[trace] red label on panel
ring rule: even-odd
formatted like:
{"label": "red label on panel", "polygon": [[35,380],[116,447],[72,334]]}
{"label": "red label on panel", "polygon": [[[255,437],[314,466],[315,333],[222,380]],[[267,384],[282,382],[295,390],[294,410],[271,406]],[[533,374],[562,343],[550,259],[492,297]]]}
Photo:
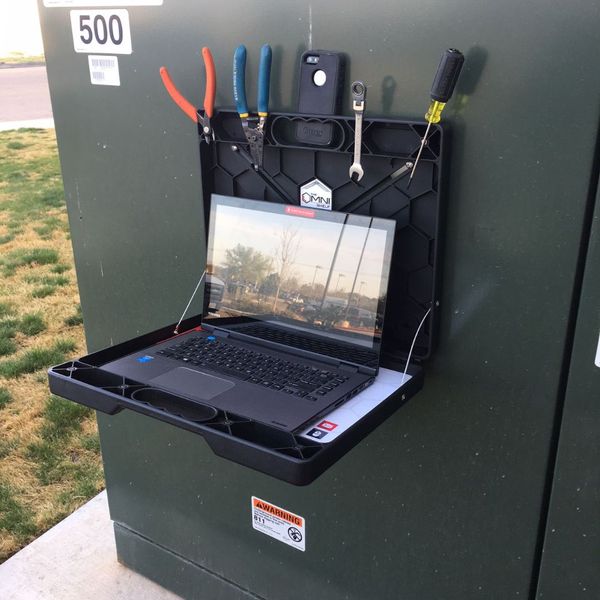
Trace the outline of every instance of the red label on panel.
{"label": "red label on panel", "polygon": [[296,206],[289,206],[289,205],[285,207],[285,213],[296,216],[301,216],[310,218],[314,218],[316,211]]}

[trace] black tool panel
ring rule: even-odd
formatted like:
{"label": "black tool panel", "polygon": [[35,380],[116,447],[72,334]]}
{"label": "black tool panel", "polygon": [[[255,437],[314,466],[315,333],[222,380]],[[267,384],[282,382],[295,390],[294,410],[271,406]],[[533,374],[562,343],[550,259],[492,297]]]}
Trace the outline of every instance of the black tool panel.
{"label": "black tool panel", "polygon": [[[265,143],[263,164],[264,176],[259,175],[243,155],[247,148],[239,117],[234,111],[220,111],[213,119],[216,142],[209,145],[201,143],[201,156],[206,199],[212,193],[279,202],[293,202],[300,204],[301,187],[316,178],[332,190],[332,210],[393,219],[397,225],[384,329],[384,354],[393,357],[406,357],[418,326],[428,309],[433,308],[418,337],[413,354],[416,359],[428,358],[434,348],[437,316],[439,236],[441,197],[443,132],[439,126],[434,126],[410,186],[406,175],[372,196],[368,191],[416,156],[425,127],[424,123],[366,118],[363,125],[362,162],[365,174],[358,184],[349,179],[348,170],[352,160],[355,120],[351,117],[325,117],[317,115],[271,113]],[[306,142],[307,135],[298,140],[297,131],[303,127],[314,130],[315,137],[325,124],[331,133],[328,144]],[[205,201],[205,209],[208,216],[209,203]]]}

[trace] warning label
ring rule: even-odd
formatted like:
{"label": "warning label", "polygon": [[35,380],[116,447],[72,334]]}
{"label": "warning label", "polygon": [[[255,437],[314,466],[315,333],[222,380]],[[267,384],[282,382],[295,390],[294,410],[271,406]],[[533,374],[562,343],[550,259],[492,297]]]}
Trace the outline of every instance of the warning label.
{"label": "warning label", "polygon": [[305,551],[305,543],[306,539],[305,530],[305,522],[304,518],[272,504],[253,496],[251,499],[252,519],[252,524],[254,529],[266,534],[299,550]]}

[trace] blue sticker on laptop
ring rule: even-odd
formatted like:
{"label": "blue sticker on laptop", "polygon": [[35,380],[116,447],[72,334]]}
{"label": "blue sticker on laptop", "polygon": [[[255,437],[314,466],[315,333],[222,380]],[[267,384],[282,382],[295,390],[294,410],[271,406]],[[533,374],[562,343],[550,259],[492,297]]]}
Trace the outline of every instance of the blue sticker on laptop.
{"label": "blue sticker on laptop", "polygon": [[319,429],[315,428],[313,428],[305,435],[307,435],[316,439],[321,439],[327,435],[328,433],[327,431],[323,431]]}
{"label": "blue sticker on laptop", "polygon": [[145,356],[139,357],[138,356],[137,361],[141,363],[146,363],[151,361],[155,358],[154,357],[149,355],[145,355]]}

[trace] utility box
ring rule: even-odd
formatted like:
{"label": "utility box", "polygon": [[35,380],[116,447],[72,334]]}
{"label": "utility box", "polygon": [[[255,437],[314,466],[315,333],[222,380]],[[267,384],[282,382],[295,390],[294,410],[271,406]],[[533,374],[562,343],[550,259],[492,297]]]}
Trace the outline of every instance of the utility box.
{"label": "utility box", "polygon": [[[232,110],[232,51],[243,42],[249,49],[246,83],[251,104],[256,96],[256,57],[264,42],[273,46],[270,111],[287,114],[296,111],[300,56],[308,49],[325,48],[346,54],[346,81],[363,80],[368,84],[367,116],[374,119],[420,121],[429,103],[429,91],[441,51],[460,47],[467,59],[454,97],[444,113],[444,242],[440,253],[439,344],[425,365],[425,387],[308,486],[299,487],[215,455],[201,436],[130,410],[98,417],[109,503],[120,562],[187,598],[327,599],[534,598],[586,597],[573,576],[563,588],[551,579],[555,563],[563,564],[559,542],[540,568],[542,551],[553,520],[568,522],[569,495],[556,484],[548,518],[562,423],[577,405],[598,425],[599,413],[580,399],[598,391],[595,339],[600,328],[597,301],[581,301],[584,273],[586,294],[596,295],[592,274],[598,270],[597,231],[589,244],[596,199],[598,106],[589,104],[600,90],[594,62],[600,16],[592,0],[552,11],[542,2],[481,5],[466,0],[444,7],[429,1],[406,5],[380,2],[350,7],[342,3],[233,2],[208,6],[189,0],[39,1],[48,73],[88,346],[94,353],[176,322],[205,263],[205,199],[197,128],[175,107],[161,83],[159,69],[166,64],[184,95],[200,108],[204,84],[201,47],[211,47],[217,74],[216,107]],[[302,549],[256,527],[256,519],[271,514],[302,531]],[[599,544],[590,541],[571,566],[585,578],[587,593],[600,588],[600,578],[592,566]],[[589,454],[572,465],[562,447],[557,467],[584,486],[594,478]],[[349,85],[341,114],[352,118]],[[576,437],[581,422],[570,418],[568,434]],[[591,518],[588,532],[598,540],[598,519]],[[192,304],[191,315],[202,312],[202,298]],[[578,385],[588,375],[592,388]]]}

